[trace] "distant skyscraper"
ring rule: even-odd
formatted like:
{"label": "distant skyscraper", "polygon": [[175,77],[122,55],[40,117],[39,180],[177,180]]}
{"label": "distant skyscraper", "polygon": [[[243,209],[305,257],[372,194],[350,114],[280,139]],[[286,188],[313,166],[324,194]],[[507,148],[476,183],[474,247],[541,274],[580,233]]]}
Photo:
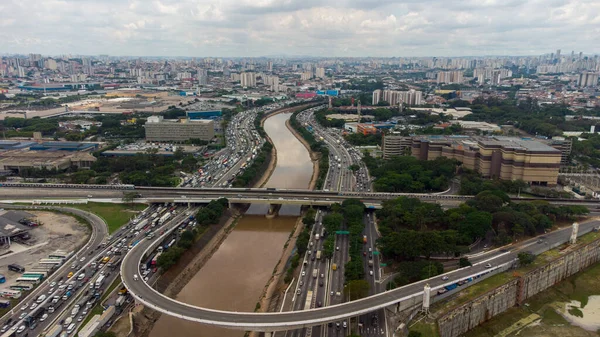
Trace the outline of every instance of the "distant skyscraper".
{"label": "distant skyscraper", "polygon": [[556,57],[560,62],[561,53],[561,49],[557,49],[556,53]]}
{"label": "distant skyscraper", "polygon": [[18,73],[18,77],[25,77],[25,71],[24,67],[18,66],[17,69]]}
{"label": "distant skyscraper", "polygon": [[274,71],[273,70],[273,62],[269,61],[267,63],[267,70],[270,72]]}
{"label": "distant skyscraper", "polygon": [[240,74],[240,82],[242,87],[255,87],[256,85],[256,73],[250,72],[244,72]]}
{"label": "distant skyscraper", "polygon": [[202,74],[198,76],[198,84],[201,85],[207,85],[208,83],[208,76],[204,75],[202,75]]}
{"label": "distant skyscraper", "polygon": [[401,103],[411,105],[418,105],[422,104],[422,92],[413,90],[405,91],[383,90],[378,90],[373,91],[372,100],[372,105],[377,105],[379,102],[384,101],[390,104],[390,106],[397,106]]}
{"label": "distant skyscraper", "polygon": [[463,81],[463,71],[445,71],[443,72],[439,72],[437,75],[437,83],[462,83]]}
{"label": "distant skyscraper", "polygon": [[321,67],[315,69],[315,76],[319,78],[325,78],[325,69]]}

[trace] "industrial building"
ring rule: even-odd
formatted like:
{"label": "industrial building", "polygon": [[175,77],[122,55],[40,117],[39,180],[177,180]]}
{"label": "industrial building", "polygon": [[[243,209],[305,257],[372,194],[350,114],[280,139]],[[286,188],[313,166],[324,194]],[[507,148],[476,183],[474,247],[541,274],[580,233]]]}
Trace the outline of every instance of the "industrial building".
{"label": "industrial building", "polygon": [[533,185],[556,186],[561,160],[561,151],[541,141],[526,138],[506,137],[495,136],[491,137],[445,136],[419,136],[412,139],[411,154],[421,160],[432,160],[439,157],[453,158],[461,162],[463,167],[479,172],[483,177],[510,180],[520,179]]}
{"label": "industrial building", "polygon": [[27,237],[27,233],[34,227],[27,226],[19,223],[19,221],[26,218],[31,218],[35,215],[26,212],[20,211],[0,211],[0,251],[4,249],[8,249],[10,247],[11,241],[19,237]]}
{"label": "industrial building", "polygon": [[214,120],[200,120],[184,118],[176,120],[164,120],[162,116],[152,116],[147,119],[145,126],[146,141],[151,142],[184,142],[193,139],[198,139],[208,141],[212,140],[215,135],[214,124]]}
{"label": "industrial building", "polygon": [[70,167],[74,167],[88,169],[97,159],[88,152],[98,149],[99,144],[95,143],[77,142],[43,141],[39,142],[5,140],[7,141],[0,141],[0,171],[7,173],[18,173],[24,169],[49,169],[64,170]]}

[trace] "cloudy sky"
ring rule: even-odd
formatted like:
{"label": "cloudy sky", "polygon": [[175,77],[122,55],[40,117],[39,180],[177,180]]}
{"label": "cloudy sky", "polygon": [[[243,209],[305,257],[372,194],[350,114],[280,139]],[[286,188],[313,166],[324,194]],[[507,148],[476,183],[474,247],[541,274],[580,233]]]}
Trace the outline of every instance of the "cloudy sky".
{"label": "cloudy sky", "polygon": [[224,57],[286,55],[335,56],[457,56],[480,55],[535,55],[552,52],[560,48],[565,55],[573,50],[591,54],[600,52],[600,0],[337,0],[333,1],[313,0],[0,0],[0,53],[82,54],[87,55],[101,54],[143,56],[220,56]]}

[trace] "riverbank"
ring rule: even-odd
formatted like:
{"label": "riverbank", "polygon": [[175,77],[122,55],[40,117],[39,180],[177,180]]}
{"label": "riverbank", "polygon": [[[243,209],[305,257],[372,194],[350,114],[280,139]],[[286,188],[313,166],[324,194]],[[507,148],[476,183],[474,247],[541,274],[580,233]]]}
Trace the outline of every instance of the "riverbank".
{"label": "riverbank", "polygon": [[[168,297],[175,298],[179,293],[192,278],[204,265],[217,250],[222,242],[226,239],[228,234],[232,231],[243,212],[230,209],[221,219],[218,225],[213,225],[195,242],[194,246],[183,255],[178,263],[162,274],[156,282],[155,286],[156,290]],[[162,314],[151,309],[146,308],[136,313],[133,319],[134,323],[134,336],[147,337],[151,333],[155,322],[159,319]]]}
{"label": "riverbank", "polygon": [[319,167],[319,162],[322,156],[311,150],[310,146],[306,140],[291,126],[289,118],[285,124],[288,129],[304,146],[308,152],[310,157],[313,164],[313,173],[309,185],[308,189],[313,190],[315,187],[320,172]]}

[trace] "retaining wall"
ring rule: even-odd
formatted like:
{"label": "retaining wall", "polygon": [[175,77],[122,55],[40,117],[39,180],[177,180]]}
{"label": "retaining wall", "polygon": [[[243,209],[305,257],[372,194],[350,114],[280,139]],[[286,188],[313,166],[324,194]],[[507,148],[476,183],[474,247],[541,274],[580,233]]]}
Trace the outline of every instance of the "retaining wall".
{"label": "retaining wall", "polygon": [[600,240],[596,240],[562,256],[520,277],[510,281],[468,302],[450,310],[442,315],[437,321],[440,337],[457,337],[486,321],[533,296],[547,289],[580,271],[600,261]]}

